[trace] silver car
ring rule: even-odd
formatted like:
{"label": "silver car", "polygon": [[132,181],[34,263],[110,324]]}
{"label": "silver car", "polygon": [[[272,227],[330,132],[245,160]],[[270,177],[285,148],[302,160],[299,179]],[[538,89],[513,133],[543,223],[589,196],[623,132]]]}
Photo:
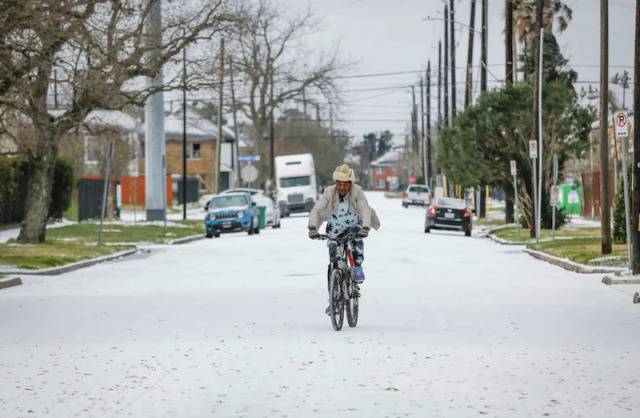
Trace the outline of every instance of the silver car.
{"label": "silver car", "polygon": [[430,205],[432,200],[432,194],[428,185],[413,184],[408,186],[408,187],[403,194],[402,205],[405,209],[410,205],[416,205],[425,207]]}

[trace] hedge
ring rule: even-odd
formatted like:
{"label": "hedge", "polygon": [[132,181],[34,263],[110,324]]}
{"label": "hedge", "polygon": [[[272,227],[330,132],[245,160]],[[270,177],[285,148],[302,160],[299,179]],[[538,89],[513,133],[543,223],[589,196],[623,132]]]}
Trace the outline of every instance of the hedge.
{"label": "hedge", "polygon": [[[0,223],[6,223],[21,222],[24,216],[25,204],[30,171],[28,162],[20,158],[0,157],[0,203]],[[72,190],[74,179],[72,166],[64,160],[58,158],[56,162],[52,192],[52,199],[49,210],[49,218],[62,219],[63,212],[71,205]]]}

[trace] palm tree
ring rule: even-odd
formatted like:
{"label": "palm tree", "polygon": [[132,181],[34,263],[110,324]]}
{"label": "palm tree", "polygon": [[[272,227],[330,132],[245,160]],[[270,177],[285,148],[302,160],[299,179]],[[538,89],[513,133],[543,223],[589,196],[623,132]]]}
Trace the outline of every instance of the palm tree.
{"label": "palm tree", "polygon": [[[534,32],[536,17],[536,0],[512,0],[515,6],[514,15],[514,33],[518,42],[531,45],[536,35]],[[572,19],[573,13],[572,9],[560,0],[546,0],[543,19],[543,27],[546,32],[550,32],[557,28],[561,33],[565,30]]]}

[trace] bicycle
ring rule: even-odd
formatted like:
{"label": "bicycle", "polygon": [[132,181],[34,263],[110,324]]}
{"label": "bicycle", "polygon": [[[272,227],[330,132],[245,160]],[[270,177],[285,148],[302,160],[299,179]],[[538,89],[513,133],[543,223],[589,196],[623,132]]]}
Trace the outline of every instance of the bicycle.
{"label": "bicycle", "polygon": [[337,245],[335,262],[330,264],[329,273],[330,316],[333,329],[339,332],[343,326],[345,310],[347,315],[347,321],[350,327],[357,327],[359,307],[359,299],[360,295],[358,286],[354,279],[354,270],[356,266],[352,253],[351,242],[356,239],[361,239],[357,235],[361,228],[360,226],[355,226],[337,235],[319,235],[317,239],[335,241]]}

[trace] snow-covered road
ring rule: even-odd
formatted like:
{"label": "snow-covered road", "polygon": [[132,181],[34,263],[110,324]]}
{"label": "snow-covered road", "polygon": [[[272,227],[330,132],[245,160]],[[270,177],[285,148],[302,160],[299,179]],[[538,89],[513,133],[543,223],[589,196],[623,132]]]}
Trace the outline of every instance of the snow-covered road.
{"label": "snow-covered road", "polygon": [[380,194],[368,195],[384,225],[365,242],[365,281],[358,328],[334,332],[325,314],[327,253],[325,243],[307,240],[304,216],[285,219],[281,230],[267,230],[256,236],[236,234],[179,246],[153,248],[153,252],[53,277],[24,277],[25,285],[0,291],[0,417],[44,416],[63,417],[211,417],[308,417],[466,417],[482,415],[506,417],[638,417],[640,413],[640,310],[626,295],[601,285],[601,275],[580,275],[537,261],[515,248],[499,246],[486,239],[467,238],[457,233],[422,233],[422,209],[402,209],[398,200],[387,200]]}

